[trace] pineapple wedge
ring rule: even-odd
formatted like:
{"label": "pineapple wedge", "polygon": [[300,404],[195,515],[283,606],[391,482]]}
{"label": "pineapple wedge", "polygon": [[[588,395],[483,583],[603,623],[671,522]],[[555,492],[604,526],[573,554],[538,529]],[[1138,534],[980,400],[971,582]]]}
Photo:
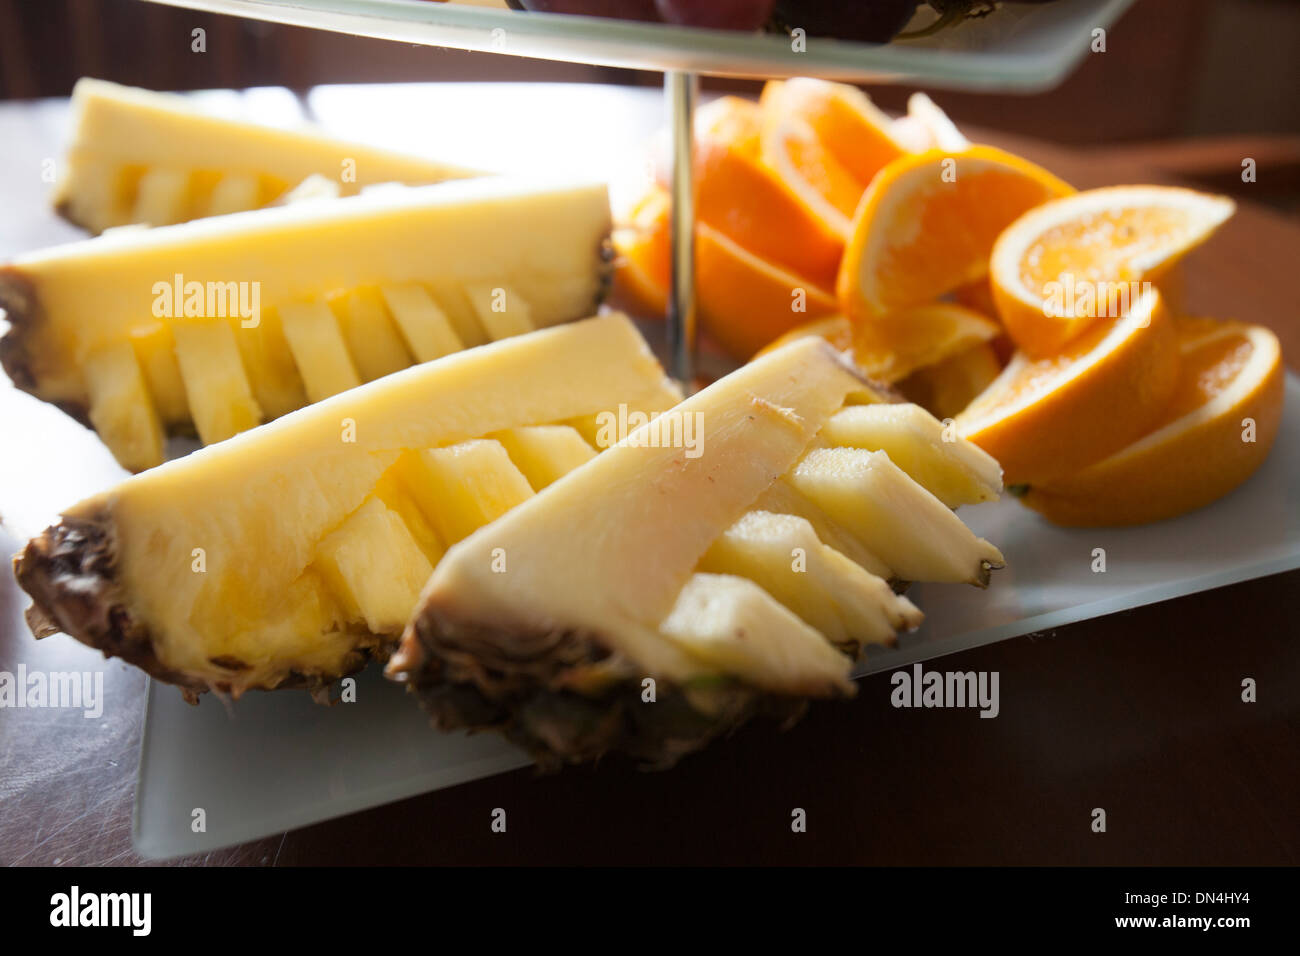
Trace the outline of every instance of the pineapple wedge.
{"label": "pineapple wedge", "polygon": [[[825,426],[847,406],[876,400],[876,394],[826,342],[804,338],[766,355],[703,390],[450,548],[432,575],[386,673],[409,684],[441,727],[498,727],[549,768],[619,750],[661,767],[759,712],[796,716],[808,698],[852,694],[850,648],[892,641],[897,630],[916,626],[920,613],[871,568],[981,582],[1003,559],[994,546],[975,538],[941,502],[896,467],[886,481],[848,469],[815,469],[819,454],[876,455],[888,466],[886,454],[826,445]],[[898,541],[883,541],[863,527],[865,518],[898,507],[890,529],[905,528],[917,508],[924,532],[907,531]],[[674,416],[695,421],[698,455],[659,440]],[[865,564],[835,549],[827,539],[860,543]],[[818,481],[806,490],[800,472],[811,469]],[[936,507],[950,523],[927,513]]]}
{"label": "pineapple wedge", "polygon": [[417,186],[478,175],[459,167],[340,140],[309,129],[289,130],[223,118],[198,110],[184,97],[122,86],[84,77],[73,88],[74,134],[51,201],[61,215],[95,234],[125,224],[169,225],[197,218],[252,209],[273,203],[309,177],[317,175],[337,185],[341,195],[351,195],[368,185],[393,181]]}
{"label": "pineapple wedge", "polygon": [[[0,341],[0,362],[18,386],[67,410],[85,424],[112,421],[114,428],[101,432],[120,462],[134,472],[161,462],[161,451],[152,455],[151,419],[160,417],[170,434],[194,433],[206,444],[420,360],[591,314],[604,291],[610,218],[606,187],[518,181],[501,177],[414,188],[394,187],[363,196],[307,203],[106,236],[23,256],[0,268],[0,298],[11,327]],[[130,340],[152,349],[141,359],[149,390],[97,380],[93,396],[86,366],[89,358]],[[506,311],[493,312],[493,290],[503,292]],[[467,289],[483,300],[481,326]],[[121,404],[133,398],[155,406],[139,410]],[[201,340],[212,344],[213,354],[190,348]],[[175,339],[175,360],[169,363],[165,347]],[[173,370],[183,379],[182,395],[176,393]],[[119,363],[128,378],[141,374]],[[95,398],[111,404],[97,410]]]}
{"label": "pineapple wedge", "polygon": [[389,650],[414,607],[420,588],[450,543],[533,493],[502,445],[483,436],[543,426],[632,402],[665,389],[664,373],[631,322],[610,314],[524,335],[397,372],[135,477],[66,511],[59,523],[31,542],[16,561],[16,577],[35,601],[28,618],[37,634],[59,630],[184,688],[190,697],[209,689],[237,695],[250,688],[321,687]]}

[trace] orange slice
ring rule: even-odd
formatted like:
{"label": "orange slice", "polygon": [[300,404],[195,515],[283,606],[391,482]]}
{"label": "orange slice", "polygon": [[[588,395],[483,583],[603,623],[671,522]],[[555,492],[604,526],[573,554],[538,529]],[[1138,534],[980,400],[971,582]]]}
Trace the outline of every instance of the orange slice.
{"label": "orange slice", "polygon": [[[765,116],[764,161],[782,173],[787,185],[803,196],[809,187],[849,219],[864,189],[885,165],[909,151],[905,142],[894,135],[894,122],[874,105],[868,96],[856,87],[803,76],[785,81],[768,81],[759,100]],[[824,152],[821,157],[804,149],[801,136],[806,129]],[[781,122],[787,118],[797,121],[791,124]]]}
{"label": "orange slice", "polygon": [[742,361],[747,360],[764,346],[807,319],[833,314],[837,307],[835,297],[830,291],[761,258],[705,224],[698,223],[695,243],[698,312],[701,328],[733,357]]}
{"label": "orange slice", "polygon": [[973,146],[961,153],[933,150],[897,159],[879,173],[861,199],[836,282],[842,311],[852,319],[868,319],[935,300],[958,287],[979,279],[988,269],[989,256],[1000,233],[1027,210],[1072,191],[1068,185],[1041,168],[1007,152],[986,146]]}
{"label": "orange slice", "polygon": [[760,161],[759,143],[763,119],[758,104],[727,95],[706,105],[698,112],[695,156],[696,218],[763,259],[829,287],[834,281],[844,242],[843,232],[826,222],[785,186],[780,178]]}
{"label": "orange slice", "polygon": [[1200,508],[1227,494],[1253,474],[1266,458],[1279,428],[1284,394],[1284,370],[1277,336],[1263,327],[1235,322],[1213,322],[1211,327],[1187,323],[1180,327],[1181,374],[1177,386],[1161,417],[1147,434],[1115,454],[1079,472],[1044,485],[1032,485],[1021,500],[1055,523],[1073,526],[1128,525],[1165,519]]}
{"label": "orange slice", "polygon": [[668,193],[654,188],[637,202],[626,217],[626,223],[613,231],[611,239],[615,252],[615,266],[609,301],[612,306],[638,316],[664,318],[667,308],[667,292],[671,275],[670,204]]}
{"label": "orange slice", "polygon": [[1100,321],[1067,346],[1058,356],[1035,360],[1019,351],[988,389],[956,417],[958,431],[1001,462],[1008,485],[1041,483],[1069,476],[1114,453],[1144,434],[1160,417],[1178,382],[1179,366],[1176,325],[1154,289],[1143,294],[1123,318]]}
{"label": "orange slice", "polygon": [[857,204],[866,188],[866,183],[856,178],[825,146],[808,123],[797,117],[781,117],[766,125],[762,141],[763,161],[812,215],[844,241],[851,233],[851,220]]}
{"label": "orange slice", "polygon": [[1181,188],[1150,186],[1122,186],[1087,191],[1046,203],[1029,211],[1007,227],[994,246],[990,267],[993,293],[1000,317],[1019,347],[1034,356],[1051,354],[1088,326],[1094,318],[1116,317],[1148,282],[1155,282],[1180,258],[1207,239],[1235,210],[1232,200]]}
{"label": "orange slice", "polygon": [[876,320],[853,324],[853,351],[856,363],[871,377],[887,383],[895,382],[922,368],[934,365],[961,352],[991,341],[1002,330],[997,323],[971,310],[957,304],[937,303],[904,310]]}
{"label": "orange slice", "polygon": [[[855,363],[864,374],[879,382],[892,383],[911,375],[917,370],[942,363],[948,359],[991,341],[1001,330],[996,323],[961,306],[939,303],[897,313],[880,322],[856,325],[843,316],[834,316],[805,323],[789,331],[762,350],[770,351],[794,340],[811,336],[821,337],[840,350],[850,350]],[[1001,367],[995,365],[994,378]]]}
{"label": "orange slice", "polygon": [[920,368],[897,383],[897,388],[908,400],[920,405],[940,420],[953,419],[962,411],[997,378],[1003,368],[996,351],[990,343],[980,343],[929,366]]}

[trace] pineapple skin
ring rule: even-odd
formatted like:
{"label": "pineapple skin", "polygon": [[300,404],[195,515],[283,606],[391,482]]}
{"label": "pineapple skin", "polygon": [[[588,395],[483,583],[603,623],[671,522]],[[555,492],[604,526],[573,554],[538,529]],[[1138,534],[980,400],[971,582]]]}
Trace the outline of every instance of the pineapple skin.
{"label": "pineapple skin", "polygon": [[[28,625],[39,639],[62,631],[82,643],[143,670],[153,678],[177,686],[190,704],[197,704],[200,695],[207,691],[236,696],[242,689],[234,681],[220,682],[168,667],[157,656],[154,635],[134,614],[118,574],[118,549],[108,509],[85,508],[76,516],[66,514],[60,524],[47,529],[12,560],[17,581],[34,601],[25,613]],[[386,658],[396,644],[396,637],[363,634],[341,668],[328,673],[292,671],[273,687],[254,689],[306,689],[316,695],[327,693],[332,680],[360,671],[370,660]],[[236,674],[247,665],[235,660],[222,660],[221,664]]]}

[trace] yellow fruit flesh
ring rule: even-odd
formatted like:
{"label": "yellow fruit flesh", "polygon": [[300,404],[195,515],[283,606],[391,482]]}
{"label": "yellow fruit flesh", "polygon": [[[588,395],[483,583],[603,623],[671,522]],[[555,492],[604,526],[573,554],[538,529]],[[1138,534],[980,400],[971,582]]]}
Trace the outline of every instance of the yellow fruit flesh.
{"label": "yellow fruit flesh", "polygon": [[[37,396],[75,406],[89,404],[82,364],[87,355],[135,336],[164,336],[181,322],[229,320],[242,374],[266,419],[411,364],[477,344],[590,314],[601,290],[601,246],[610,226],[607,200],[602,186],[549,187],[508,181],[477,180],[334,201],[325,201],[100,238],[22,257],[5,268],[15,280],[30,286],[40,310],[38,320],[24,327],[24,352],[33,357]],[[194,423],[200,435],[227,434],[231,423],[255,424],[245,408],[214,408],[232,394],[194,399],[201,383],[185,381],[189,408],[207,420]],[[182,432],[174,383],[161,381],[156,414]],[[492,311],[491,291],[504,291],[506,311]],[[490,293],[480,322],[474,311],[482,290]],[[120,440],[141,448],[143,435]],[[183,379],[195,363],[178,362]],[[240,377],[223,365],[222,378]],[[159,463],[136,460],[136,469]]]}
{"label": "yellow fruit flesh", "polygon": [[571,471],[595,457],[596,453],[576,429],[563,425],[517,428],[497,433],[492,436],[503,445],[511,459],[525,476],[534,491],[540,491]]}
{"label": "yellow fruit flesh", "polygon": [[[700,417],[699,455],[648,440],[655,432],[648,426],[450,550],[425,589],[422,607],[389,668],[392,674],[408,673],[424,661],[418,628],[436,625],[449,635],[493,633],[529,642],[528,634],[561,632],[595,636],[613,655],[602,667],[686,683],[700,677],[735,676],[756,687],[797,695],[845,692],[849,660],[830,643],[854,644],[891,638],[895,628],[916,623],[915,609],[898,600],[885,582],[820,539],[810,521],[781,512],[799,508],[797,491],[773,492],[786,472],[796,481],[827,422],[851,400],[871,400],[871,392],[827,344],[806,338],[759,358],[664,414]],[[877,538],[862,529],[893,508],[903,509],[888,529],[898,538],[885,549],[893,567],[922,579],[984,581],[989,565],[1002,562],[996,549],[974,537],[946,507],[881,456],[876,470],[894,469],[888,479],[815,469],[818,497],[849,508],[824,520],[823,527],[848,529],[858,541]],[[793,548],[804,548],[808,571],[798,572],[790,566]],[[493,572],[491,557],[496,551],[509,556],[506,572]],[[860,508],[860,500],[879,494],[883,500]],[[851,455],[869,454],[842,447],[826,451]]]}
{"label": "yellow fruit flesh", "polygon": [[[255,399],[239,356],[235,335],[229,323],[223,319],[178,321],[172,328],[176,354],[189,405],[200,439],[206,444],[222,441],[259,424],[262,419],[262,412]],[[117,453],[112,442],[108,446]]]}
{"label": "yellow fruit flesh", "polygon": [[161,458],[164,440],[161,423],[149,398],[146,382],[130,343],[123,342],[92,354],[86,361],[86,378],[91,397],[91,420],[94,427],[110,444],[118,449],[119,461],[126,467],[138,467]]}
{"label": "yellow fruit flesh", "polygon": [[205,114],[180,97],[124,87],[98,80],[82,79],[73,90],[74,133],[54,202],[72,219],[94,232],[130,223],[172,224],[192,218],[252,209],[265,204],[313,174],[337,182],[344,196],[354,194],[364,186],[386,182],[422,184],[474,175],[470,171],[419,157],[410,157],[336,139],[308,130],[290,131]]}
{"label": "yellow fruit flesh", "polygon": [[427,452],[456,459],[462,444],[502,446],[472,439],[502,430],[547,424],[617,404],[630,392],[647,391],[663,380],[663,372],[632,325],[622,316],[605,316],[524,336],[399,372],[128,480],[108,492],[68,510],[69,517],[108,515],[114,530],[119,583],[134,619],[151,634],[161,664],[207,683],[233,689],[276,685],[292,673],[337,675],[350,654],[373,638],[379,621],[391,636],[403,599],[409,612],[421,561],[437,562],[444,544],[432,528],[468,529],[510,503],[483,495],[482,488],[514,485],[525,498],[532,491],[505,455],[463,476],[473,493],[452,483],[439,490],[411,482],[410,460]]}

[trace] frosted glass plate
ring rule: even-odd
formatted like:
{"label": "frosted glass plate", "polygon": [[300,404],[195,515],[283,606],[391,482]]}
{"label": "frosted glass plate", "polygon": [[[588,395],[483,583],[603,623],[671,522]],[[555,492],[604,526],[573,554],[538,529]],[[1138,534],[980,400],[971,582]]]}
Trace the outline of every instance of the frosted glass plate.
{"label": "frosted glass plate", "polygon": [[[359,678],[357,702],[328,708],[313,704],[306,693],[250,693],[229,709],[208,695],[197,708],[184,704],[176,688],[151,682],[136,802],[135,847],[144,856],[163,857],[203,852],[526,765],[527,758],[494,735],[443,734],[430,729],[416,703],[372,668]],[[1300,567],[1300,380],[1289,374],[1282,431],[1265,466],[1234,493],[1207,508],[1171,521],[1128,529],[1060,529],[1049,524],[1011,499],[962,510],[963,520],[1003,549],[1009,567],[996,573],[988,591],[957,585],[921,585],[908,592],[926,614],[925,624],[895,649],[869,656],[860,673],[871,673],[1129,608]],[[190,832],[192,810],[205,810],[207,832]],[[1106,572],[1092,571],[1095,548],[1105,548]]]}
{"label": "frosted glass plate", "polygon": [[[1108,28],[1133,0],[1058,0],[1045,4],[1006,5],[986,18],[971,20],[931,37],[879,45],[809,37],[804,52],[794,52],[789,36],[696,29],[583,16],[531,13],[421,0],[153,0],[165,4],[299,26],[403,42],[609,66],[758,78],[804,75],[877,82],[907,82],[952,88],[1032,92],[1056,86],[1089,50],[1093,29]],[[928,7],[913,22],[926,22]]]}

